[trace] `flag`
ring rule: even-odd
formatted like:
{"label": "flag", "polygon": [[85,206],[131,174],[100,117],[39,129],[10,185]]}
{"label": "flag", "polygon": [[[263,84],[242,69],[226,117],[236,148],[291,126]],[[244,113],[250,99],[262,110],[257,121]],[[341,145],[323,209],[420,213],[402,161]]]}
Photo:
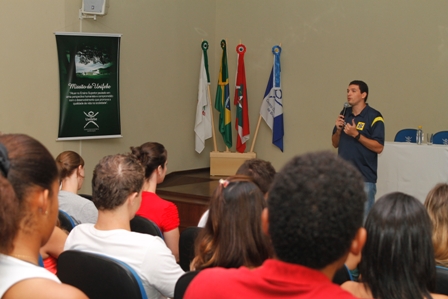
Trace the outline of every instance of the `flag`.
{"label": "flag", "polygon": [[218,78],[218,83],[216,95],[215,100],[215,108],[220,112],[219,119],[219,130],[223,137],[225,143],[228,148],[232,147],[231,115],[230,104],[229,86],[227,61],[226,44],[225,40],[221,40],[221,47],[223,50],[222,54],[220,70]]}
{"label": "flag", "polygon": [[211,115],[209,93],[209,86],[210,82],[208,68],[208,56],[207,58],[208,42],[204,40],[201,45],[202,51],[202,57],[201,61],[199,81],[197,106],[196,113],[196,118],[194,132],[195,130],[195,148],[196,152],[201,153],[205,146],[205,140],[212,137]]}
{"label": "flag", "polygon": [[247,97],[247,89],[245,73],[244,59],[244,55],[246,51],[246,47],[242,44],[237,46],[236,50],[238,54],[237,65],[236,81],[235,86],[235,94],[234,103],[236,106],[236,111],[235,128],[238,132],[236,150],[239,152],[244,153],[246,148],[246,142],[250,136],[248,108]]}
{"label": "flag", "polygon": [[283,113],[282,94],[280,78],[281,78],[280,56],[281,50],[281,46],[275,46],[271,49],[274,55],[274,62],[261,107],[260,114],[271,129],[273,133],[272,143],[278,147],[283,153],[283,138],[284,134],[283,117]]}

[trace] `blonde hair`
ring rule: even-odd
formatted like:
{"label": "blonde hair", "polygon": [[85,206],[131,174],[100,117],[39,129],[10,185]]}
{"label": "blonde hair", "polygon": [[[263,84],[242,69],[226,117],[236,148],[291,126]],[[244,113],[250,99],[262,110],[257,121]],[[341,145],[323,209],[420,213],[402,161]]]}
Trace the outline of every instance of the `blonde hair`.
{"label": "blonde hair", "polygon": [[444,183],[439,183],[429,192],[424,203],[426,209],[433,225],[432,232],[432,239],[436,264],[446,267],[448,267],[448,184]]}

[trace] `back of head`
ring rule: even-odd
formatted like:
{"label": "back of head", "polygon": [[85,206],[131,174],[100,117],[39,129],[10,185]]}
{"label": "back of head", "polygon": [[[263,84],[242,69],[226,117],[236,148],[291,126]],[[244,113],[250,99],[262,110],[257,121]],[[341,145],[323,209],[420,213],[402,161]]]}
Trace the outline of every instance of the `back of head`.
{"label": "back of head", "polygon": [[7,254],[12,248],[12,239],[16,234],[21,221],[26,218],[25,224],[22,229],[32,231],[32,216],[29,210],[27,196],[33,188],[41,188],[49,191],[51,195],[53,185],[58,177],[58,172],[53,157],[45,147],[38,141],[26,135],[18,134],[7,134],[5,135],[0,135],[0,146],[3,150],[0,151],[0,164],[2,165],[0,175],[0,251]]}
{"label": "back of head", "polygon": [[73,151],[64,151],[57,156],[55,160],[59,173],[60,181],[61,181],[65,178],[71,176],[76,169],[80,166],[84,166],[84,161],[82,157],[77,153]]}
{"label": "back of head", "polygon": [[260,159],[253,158],[255,159],[250,159],[245,161],[238,169],[236,173],[238,175],[245,175],[251,177],[253,181],[260,189],[265,195],[271,186],[275,176],[276,172],[274,168],[270,162]]}
{"label": "back of head", "polygon": [[197,239],[196,246],[196,257],[193,262],[193,267],[197,270],[218,266],[228,268],[237,268],[241,266],[256,267],[262,264],[264,260],[271,256],[271,249],[268,238],[262,233],[261,224],[261,218],[262,210],[266,207],[266,203],[260,190],[251,180],[248,176],[234,176],[225,180],[221,180],[211,199],[210,204],[209,216],[206,224]]}
{"label": "back of head", "polygon": [[167,157],[167,152],[165,148],[162,144],[155,142],[148,142],[136,147],[130,147],[132,153],[140,162],[143,166],[145,170],[145,179],[149,178],[155,169],[156,169],[160,166],[164,168]]}
{"label": "back of head", "polygon": [[317,152],[295,157],[287,163],[277,175],[269,192],[268,202],[269,220],[269,231],[276,256],[280,260],[316,269],[321,269],[343,257],[348,251],[352,241],[362,224],[364,204],[366,198],[362,177],[352,165],[330,152]]}
{"label": "back of head", "polygon": [[117,207],[121,206],[132,193],[136,192],[140,192],[144,181],[144,170],[140,163],[133,155],[129,154],[127,155],[120,154],[103,157],[95,167],[92,180],[92,200],[99,211],[100,210],[113,210]]}
{"label": "back of head", "polygon": [[394,192],[381,197],[373,206],[367,217],[365,225],[367,232],[367,240],[362,252],[362,259],[360,265],[360,271],[363,281],[371,290],[374,298],[430,298],[428,290],[432,291],[435,286],[435,267],[433,251],[431,240],[431,223],[424,206],[414,197],[398,192]]}
{"label": "back of head", "polygon": [[359,80],[355,80],[351,82],[350,81],[349,85],[357,85],[359,88],[361,93],[366,93],[366,96],[364,100],[366,103],[368,96],[369,92],[368,85],[363,81]]}
{"label": "back of head", "polygon": [[448,184],[444,183],[440,183],[435,186],[428,194],[424,203],[430,218],[433,225],[432,232],[432,239],[436,263],[445,267],[448,267]]}

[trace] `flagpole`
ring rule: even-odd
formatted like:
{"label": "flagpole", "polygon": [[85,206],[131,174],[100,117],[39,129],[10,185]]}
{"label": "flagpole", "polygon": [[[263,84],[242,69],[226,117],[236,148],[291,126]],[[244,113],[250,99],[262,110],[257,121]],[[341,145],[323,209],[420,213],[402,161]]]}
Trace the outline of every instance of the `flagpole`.
{"label": "flagpole", "polygon": [[218,151],[217,150],[217,146],[215,130],[214,121],[213,108],[211,104],[211,99],[210,86],[208,83],[208,97],[209,103],[211,110],[210,109],[212,128],[212,135],[214,147],[214,152]]}
{"label": "flagpole", "polygon": [[[227,68],[228,66],[227,52],[226,50],[226,54]],[[229,148],[228,148],[226,144],[226,152],[230,152]],[[224,39],[226,44],[227,47],[227,39]],[[230,80],[228,77],[227,79],[229,82],[230,84]],[[230,97],[230,91],[229,93],[229,99]],[[229,75],[227,71],[227,76]],[[230,114],[231,116],[231,113]]]}
{"label": "flagpole", "polygon": [[259,117],[257,125],[254,136],[251,147],[250,152],[253,152],[257,137],[259,129],[261,122],[262,117],[260,114]]}

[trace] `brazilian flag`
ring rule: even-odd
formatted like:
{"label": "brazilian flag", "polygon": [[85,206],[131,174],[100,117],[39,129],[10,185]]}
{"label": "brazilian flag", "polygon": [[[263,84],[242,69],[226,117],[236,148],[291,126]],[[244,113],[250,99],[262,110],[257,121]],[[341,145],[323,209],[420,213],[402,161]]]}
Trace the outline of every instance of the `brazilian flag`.
{"label": "brazilian flag", "polygon": [[228,148],[232,148],[232,131],[231,124],[230,95],[229,88],[228,67],[227,62],[226,41],[222,39],[221,44],[221,48],[223,49],[221,62],[220,71],[218,78],[218,83],[216,95],[215,100],[215,109],[217,109],[220,114],[219,117],[219,130],[223,137],[224,142]]}

